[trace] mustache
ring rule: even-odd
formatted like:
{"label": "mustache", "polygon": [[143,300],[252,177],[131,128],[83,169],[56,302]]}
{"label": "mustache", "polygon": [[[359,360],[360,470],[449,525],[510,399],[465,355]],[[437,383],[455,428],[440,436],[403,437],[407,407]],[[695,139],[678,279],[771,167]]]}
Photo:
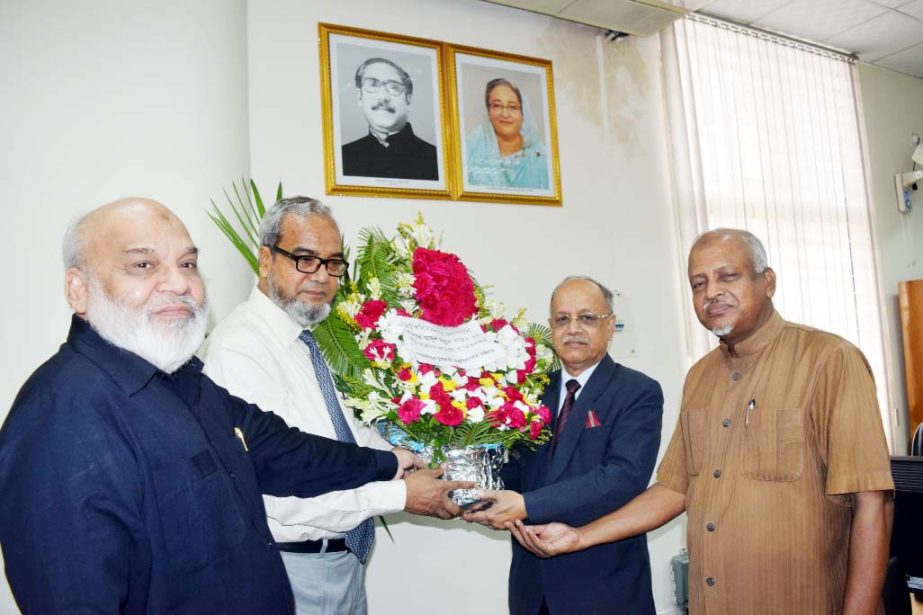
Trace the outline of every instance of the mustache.
{"label": "mustache", "polygon": [[396,110],[394,108],[388,101],[383,100],[376,103],[370,108],[374,111],[383,110],[387,111],[394,114]]}
{"label": "mustache", "polygon": [[565,344],[573,342],[580,343],[586,343],[585,337],[581,335],[569,334],[570,335],[565,335],[561,342]]}
{"label": "mustache", "polygon": [[715,305],[730,305],[725,301],[717,299],[712,300],[707,300],[703,302],[702,308],[707,311],[709,308]]}
{"label": "mustache", "polygon": [[145,307],[148,312],[162,308],[183,307],[190,309],[194,313],[202,309],[203,305],[198,303],[189,295],[178,295],[172,296],[154,295]]}

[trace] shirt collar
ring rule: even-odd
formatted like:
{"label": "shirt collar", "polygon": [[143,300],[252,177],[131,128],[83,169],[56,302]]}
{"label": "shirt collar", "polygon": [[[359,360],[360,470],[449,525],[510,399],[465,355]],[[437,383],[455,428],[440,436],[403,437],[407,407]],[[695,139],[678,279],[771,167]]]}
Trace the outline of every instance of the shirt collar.
{"label": "shirt collar", "polygon": [[750,356],[756,354],[772,342],[781,332],[784,326],[784,321],[777,311],[773,310],[772,315],[763,325],[747,338],[741,342],[732,346],[721,340],[720,345],[721,350],[725,358],[741,358]]}
{"label": "shirt collar", "polygon": [[[87,320],[74,314],[72,320],[67,342],[80,354],[86,357],[110,375],[119,387],[130,397],[142,389],[158,374],[165,375],[162,371],[148,361],[129,351],[114,345],[107,341],[94,330]],[[194,356],[175,373],[181,372],[197,374],[201,372],[203,363]]]}
{"label": "shirt collar", "polygon": [[251,307],[267,326],[270,330],[284,345],[288,345],[298,340],[303,328],[297,323],[281,308],[277,305],[256,286],[252,290],[248,301]]}
{"label": "shirt collar", "polygon": [[411,141],[414,134],[410,122],[407,122],[399,131],[391,132],[384,138],[370,130],[369,133],[385,147],[389,147],[391,145],[397,145]]}
{"label": "shirt collar", "polygon": [[581,386],[581,390],[583,389],[595,370],[599,365],[601,361],[581,372],[579,376],[572,376],[562,364],[561,375],[562,390],[564,385],[567,382],[572,379],[576,379]]}

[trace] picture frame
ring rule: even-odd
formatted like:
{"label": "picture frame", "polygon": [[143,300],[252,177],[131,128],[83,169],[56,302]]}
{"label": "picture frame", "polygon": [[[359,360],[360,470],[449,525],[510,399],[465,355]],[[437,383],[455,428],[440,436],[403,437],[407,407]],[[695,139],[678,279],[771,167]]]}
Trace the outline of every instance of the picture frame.
{"label": "picture frame", "polygon": [[336,194],[435,199],[452,198],[455,174],[451,162],[453,149],[450,138],[444,67],[444,46],[441,42],[320,22],[318,26],[321,70],[322,114],[325,155],[325,185],[328,194]]}
{"label": "picture frame", "polygon": [[546,60],[470,47],[449,44],[446,49],[454,151],[454,199],[560,206],[562,202],[552,64]]}

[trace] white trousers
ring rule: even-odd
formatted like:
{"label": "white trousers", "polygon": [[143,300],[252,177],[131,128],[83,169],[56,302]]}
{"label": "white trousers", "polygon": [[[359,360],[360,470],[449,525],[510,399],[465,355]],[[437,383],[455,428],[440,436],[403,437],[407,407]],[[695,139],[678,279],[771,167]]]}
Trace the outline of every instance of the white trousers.
{"label": "white trousers", "polygon": [[348,551],[330,553],[308,554],[280,552],[290,581],[295,598],[296,614],[301,615],[367,615],[367,606],[364,582],[365,568],[354,554]]}

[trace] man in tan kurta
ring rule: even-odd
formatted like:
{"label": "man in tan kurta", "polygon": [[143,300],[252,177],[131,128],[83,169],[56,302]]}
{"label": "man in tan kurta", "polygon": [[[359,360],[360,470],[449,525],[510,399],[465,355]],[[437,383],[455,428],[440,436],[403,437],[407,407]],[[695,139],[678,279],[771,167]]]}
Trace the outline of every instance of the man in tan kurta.
{"label": "man in tan kurta", "polygon": [[892,489],[888,453],[870,369],[860,351],[841,337],[784,321],[772,306],[776,274],[766,266],[765,251],[754,235],[722,228],[699,237],[690,254],[688,273],[698,320],[721,339],[721,345],[693,366],[686,379],[679,423],[658,472],[658,483],[626,506],[578,530],[559,524],[529,527],[518,524],[510,528],[523,545],[539,555],[550,556],[616,540],[658,527],[684,510],[688,512],[688,546],[690,557],[690,612],[696,614],[805,614],[874,613],[879,603],[888,546]]}

